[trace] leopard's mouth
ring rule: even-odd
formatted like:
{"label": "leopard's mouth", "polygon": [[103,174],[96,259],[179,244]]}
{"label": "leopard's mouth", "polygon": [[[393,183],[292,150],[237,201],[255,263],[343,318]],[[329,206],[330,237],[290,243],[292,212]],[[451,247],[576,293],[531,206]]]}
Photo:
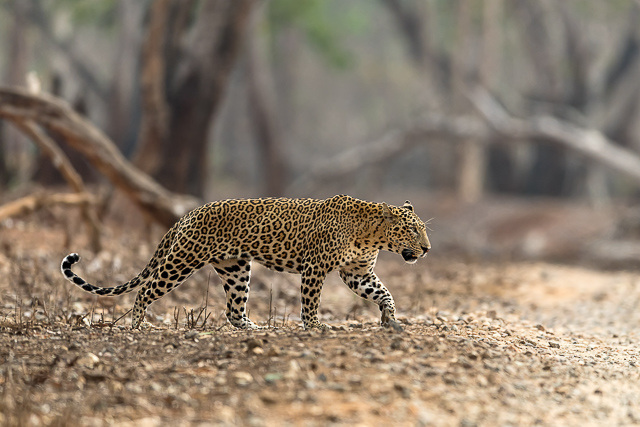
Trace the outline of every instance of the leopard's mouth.
{"label": "leopard's mouth", "polygon": [[418,255],[417,257],[413,250],[409,249],[406,249],[402,250],[401,255],[406,263],[412,264],[416,262],[418,259]]}

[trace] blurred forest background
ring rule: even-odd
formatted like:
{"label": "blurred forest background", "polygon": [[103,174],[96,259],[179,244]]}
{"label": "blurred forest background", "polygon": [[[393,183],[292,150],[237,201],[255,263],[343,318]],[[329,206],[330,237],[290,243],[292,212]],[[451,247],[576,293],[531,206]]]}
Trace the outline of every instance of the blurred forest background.
{"label": "blurred forest background", "polygon": [[[598,207],[637,202],[640,169],[640,2],[631,0],[592,1],[588,0],[268,0],[199,1],[195,0],[1,0],[0,5],[0,80],[0,189],[4,195],[36,183],[49,187],[75,181],[74,190],[83,193],[85,182],[117,187],[160,223],[169,224],[189,208],[214,198],[255,196],[328,196],[342,192],[365,198],[397,193],[403,202],[406,194],[442,194],[466,205],[494,196],[532,196],[574,201]],[[68,167],[51,161],[57,154],[69,159]]]}

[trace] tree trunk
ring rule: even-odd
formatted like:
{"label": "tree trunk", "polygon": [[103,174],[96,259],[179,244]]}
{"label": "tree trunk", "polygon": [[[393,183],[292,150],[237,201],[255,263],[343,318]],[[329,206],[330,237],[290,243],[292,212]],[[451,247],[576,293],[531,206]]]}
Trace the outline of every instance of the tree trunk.
{"label": "tree trunk", "polygon": [[[471,138],[458,145],[458,173],[457,190],[459,199],[468,203],[477,201],[482,195],[484,188],[485,150],[477,140]],[[457,27],[457,56],[454,62],[452,85],[452,92],[455,101],[454,108],[459,115],[466,110],[468,102],[464,95],[466,84],[466,76],[467,70],[472,68],[465,61],[468,55],[471,29],[471,3],[465,0],[458,0]]]}
{"label": "tree trunk", "polygon": [[146,35],[142,48],[141,90],[142,94],[142,118],[136,151],[133,162],[143,172],[153,175],[161,165],[163,148],[166,142],[168,131],[169,108],[166,101],[165,90],[165,63],[164,59],[165,45],[165,38],[169,8],[169,0],[158,0],[151,4],[150,18]]}
{"label": "tree trunk", "polygon": [[206,179],[207,149],[208,135],[212,120],[222,101],[227,81],[230,75],[241,47],[253,0],[236,0],[232,1],[204,1],[194,29],[196,42],[187,60],[183,61],[184,68],[175,74],[175,79],[168,97],[170,108],[170,127],[166,151],[163,157],[163,163],[155,175],[161,184],[174,191],[202,196]]}

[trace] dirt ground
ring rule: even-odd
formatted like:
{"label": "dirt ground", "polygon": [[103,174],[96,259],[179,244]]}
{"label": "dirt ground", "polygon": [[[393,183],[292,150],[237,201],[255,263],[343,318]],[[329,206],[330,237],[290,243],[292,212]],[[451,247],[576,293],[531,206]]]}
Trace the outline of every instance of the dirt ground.
{"label": "dirt ground", "polygon": [[84,236],[65,243],[66,230],[74,227],[73,219],[54,211],[0,224],[0,426],[104,426],[218,425],[287,426],[361,425],[426,426],[632,425],[640,423],[640,352],[638,332],[640,325],[640,275],[639,271],[607,270],[537,261],[484,261],[437,250],[436,243],[429,257],[411,266],[392,254],[381,256],[376,271],[394,295],[403,330],[378,328],[378,309],[354,296],[333,272],[324,287],[320,318],[334,327],[329,331],[303,331],[299,321],[299,277],[254,267],[249,316],[267,328],[261,331],[236,331],[224,322],[222,288],[210,267],[149,308],[149,319],[158,329],[130,331],[130,315],[110,324],[131,309],[133,294],[114,299],[93,297],[62,279],[58,265],[70,246],[84,257],[75,270],[98,285],[111,286],[127,280],[143,267],[155,246],[143,233],[111,224],[105,228],[105,250],[96,255],[89,252]]}

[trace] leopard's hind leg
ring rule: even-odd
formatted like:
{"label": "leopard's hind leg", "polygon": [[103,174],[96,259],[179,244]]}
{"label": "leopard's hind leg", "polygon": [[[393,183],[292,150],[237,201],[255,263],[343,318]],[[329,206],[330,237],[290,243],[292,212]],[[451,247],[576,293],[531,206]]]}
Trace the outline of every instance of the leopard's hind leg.
{"label": "leopard's hind leg", "polygon": [[153,302],[170,292],[181,284],[186,280],[196,271],[203,267],[205,263],[200,261],[193,256],[188,256],[186,261],[173,254],[178,252],[174,251],[174,246],[163,261],[152,274],[152,279],[147,282],[138,292],[134,305],[132,317],[132,328],[139,328],[144,320],[146,309]]}
{"label": "leopard's hind leg", "polygon": [[222,281],[226,296],[226,315],[229,322],[234,326],[241,329],[260,329],[260,327],[254,323],[247,317],[246,310],[246,306],[249,296],[250,286],[249,286],[251,271],[251,260],[244,258],[238,258],[219,261],[212,263],[215,270]]}

